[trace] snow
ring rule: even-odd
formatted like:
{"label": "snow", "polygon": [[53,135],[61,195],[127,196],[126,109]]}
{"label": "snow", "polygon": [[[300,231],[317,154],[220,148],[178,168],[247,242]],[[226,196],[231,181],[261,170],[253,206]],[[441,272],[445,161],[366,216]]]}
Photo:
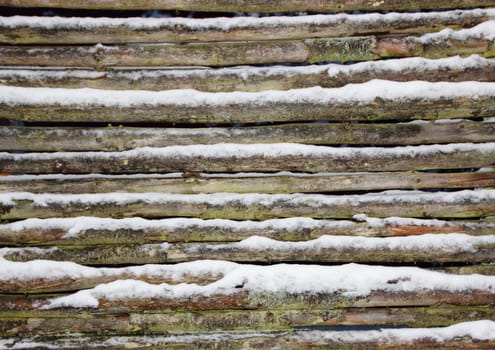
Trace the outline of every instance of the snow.
{"label": "snow", "polygon": [[464,70],[478,68],[484,68],[489,69],[495,67],[495,61],[481,57],[478,55],[472,55],[468,57],[455,56],[447,58],[435,59],[429,59],[420,57],[416,57],[375,61],[369,61],[361,62],[349,65],[345,65],[333,64],[328,66],[328,72],[329,76],[338,76],[339,74],[348,75],[357,75],[368,72],[374,72],[378,73],[389,72],[420,72],[440,70]]}
{"label": "snow", "polygon": [[324,235],[316,239],[300,242],[292,242],[280,241],[260,236],[252,236],[239,242],[224,244],[211,244],[199,247],[193,247],[189,249],[193,251],[204,248],[214,250],[252,250],[256,251],[265,250],[279,250],[283,251],[332,249],[339,250],[359,249],[372,250],[408,251],[409,250],[424,251],[433,250],[452,253],[459,252],[477,252],[477,245],[482,245],[495,244],[495,235],[479,236],[472,236],[464,234],[451,233],[447,234],[426,234],[414,236],[377,238],[375,237],[362,237],[342,236]]}
{"label": "snow", "polygon": [[355,343],[373,341],[381,343],[404,343],[427,339],[439,342],[444,342],[464,337],[469,337],[474,340],[482,341],[495,339],[495,321],[487,320],[478,320],[480,321],[465,322],[452,325],[447,327],[417,328],[385,329],[366,331],[346,331],[342,332],[332,331],[328,332],[322,331],[296,332],[292,337],[296,339],[330,341],[346,343]]}
{"label": "snow", "polygon": [[423,44],[433,44],[437,43],[441,41],[451,40],[466,41],[472,39],[482,39],[486,40],[491,41],[495,40],[495,20],[491,20],[479,24],[472,28],[465,29],[459,30],[453,30],[449,28],[441,30],[440,32],[432,33],[425,34],[415,40]]}
{"label": "snow", "polygon": [[186,31],[202,31],[209,30],[230,31],[238,28],[243,29],[251,27],[283,27],[297,25],[315,25],[320,26],[331,25],[335,26],[340,25],[361,26],[365,28],[371,25],[379,23],[386,25],[396,22],[421,22],[429,19],[454,20],[483,17],[495,18],[495,9],[475,9],[473,10],[456,10],[440,12],[412,13],[394,13],[380,14],[376,13],[362,14],[308,15],[304,16],[282,16],[260,17],[260,18],[245,16],[230,18],[223,17],[196,19],[192,18],[83,18],[74,17],[70,18],[58,17],[34,17],[22,16],[0,17],[0,26],[13,29],[20,27],[38,28],[48,30],[58,29],[63,30],[95,30],[99,28],[107,28],[126,27],[133,30],[154,30],[162,29],[177,30],[176,27]]}
{"label": "snow", "polygon": [[165,283],[154,285],[142,281],[132,280],[119,280],[99,285],[94,288],[80,291],[70,295],[51,299],[44,309],[64,307],[93,308],[98,307],[100,298],[111,300],[134,298],[186,298],[198,296],[226,295],[239,292],[238,286],[243,285],[242,290],[254,293],[275,293],[282,292],[294,294],[305,293],[341,293],[346,296],[367,296],[373,291],[404,292],[412,292],[434,290],[443,290],[455,292],[474,290],[484,290],[493,292],[495,288],[495,276],[467,275],[454,275],[430,271],[412,267],[388,267],[353,264],[334,266],[280,264],[268,266],[240,265],[224,275],[222,279],[207,285],[185,284],[172,285]]}
{"label": "snow", "polygon": [[124,205],[138,202],[151,203],[185,203],[206,204],[214,206],[222,206],[236,204],[270,206],[282,202],[287,202],[296,205],[303,204],[315,207],[326,205],[339,205],[343,204],[354,205],[373,202],[390,203],[419,203],[433,201],[452,203],[459,202],[469,202],[476,203],[495,200],[495,189],[479,189],[475,190],[465,190],[453,192],[439,192],[435,193],[419,191],[388,191],[358,195],[342,195],[284,194],[261,194],[255,193],[245,194],[229,193],[193,194],[157,193],[153,192],[147,193],[134,193],[116,192],[97,194],[35,194],[27,192],[12,192],[0,194],[0,203],[6,206],[14,206],[16,201],[32,201],[34,205],[43,207],[52,204],[61,204],[78,203],[91,205],[110,203],[118,205]]}
{"label": "snow", "polygon": [[282,91],[271,90],[259,92],[202,92],[190,89],[155,91],[134,90],[130,91],[103,90],[86,88],[78,89],[50,88],[39,88],[0,86],[0,104],[11,106],[36,105],[77,106],[96,106],[126,108],[141,106],[174,106],[195,107],[207,105],[211,107],[218,106],[240,105],[244,104],[255,106],[277,103],[310,103],[320,105],[327,105],[333,103],[369,103],[378,98],[386,100],[430,99],[467,97],[476,99],[482,97],[495,97],[495,83],[485,82],[432,82],[418,81],[398,82],[382,80],[372,80],[361,84],[349,84],[343,87],[335,88],[327,88],[315,87]]}
{"label": "snow", "polygon": [[353,219],[357,221],[366,222],[369,226],[374,227],[397,226],[434,226],[439,227],[451,225],[456,225],[452,222],[435,219],[423,219],[409,218],[399,217],[377,218],[369,217],[364,214],[357,214],[353,216]]}
{"label": "snow", "polygon": [[148,147],[138,148],[126,151],[114,152],[64,152],[42,153],[16,153],[0,152],[0,159],[13,161],[32,160],[53,160],[77,158],[94,159],[106,159],[110,160],[136,158],[140,159],[157,157],[162,158],[202,158],[219,159],[226,158],[239,159],[255,157],[282,157],[293,156],[316,157],[332,157],[348,159],[356,157],[373,157],[386,158],[431,156],[437,154],[450,154],[460,152],[495,152],[495,142],[488,142],[479,144],[467,143],[456,143],[441,145],[402,146],[392,147],[338,147],[320,146],[291,143],[253,144],[233,144],[223,143],[208,145],[201,144],[191,145],[171,146],[159,148]]}

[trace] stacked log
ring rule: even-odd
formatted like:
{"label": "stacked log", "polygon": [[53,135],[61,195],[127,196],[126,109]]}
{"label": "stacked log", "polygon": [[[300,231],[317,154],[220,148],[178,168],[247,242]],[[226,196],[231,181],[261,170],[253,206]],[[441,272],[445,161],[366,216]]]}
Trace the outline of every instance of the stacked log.
{"label": "stacked log", "polygon": [[0,333],[0,349],[144,348],[209,349],[492,349],[495,345],[495,65],[495,9],[492,1],[299,1],[161,0],[119,1],[0,0],[0,7],[8,14],[0,18]]}

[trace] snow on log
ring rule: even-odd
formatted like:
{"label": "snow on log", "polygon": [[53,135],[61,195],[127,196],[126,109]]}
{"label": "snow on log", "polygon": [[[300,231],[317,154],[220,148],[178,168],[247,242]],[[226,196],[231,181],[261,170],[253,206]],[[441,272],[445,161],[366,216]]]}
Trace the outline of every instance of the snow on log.
{"label": "snow on log", "polygon": [[85,266],[66,261],[61,262],[57,261],[39,260],[27,262],[14,262],[6,260],[2,257],[0,261],[1,270],[0,275],[0,293],[42,293],[75,291],[94,287],[99,284],[128,279],[140,280],[152,284],[166,283],[170,284],[193,283],[200,285],[208,284],[220,279],[228,272],[238,267],[235,263],[215,261],[211,260],[170,265],[148,265],[119,268],[98,268]]}
{"label": "snow on log", "polygon": [[196,89],[202,91],[219,92],[238,91],[253,92],[265,90],[285,90],[321,86],[327,88],[344,86],[349,83],[362,83],[375,79],[402,81],[418,80],[435,82],[444,81],[455,82],[468,81],[491,82],[495,81],[495,61],[474,55],[465,58],[458,56],[440,59],[428,59],[419,57],[363,62],[348,65],[330,64],[326,65],[287,66],[254,67],[246,66],[213,69],[193,67],[185,67],[181,69],[135,68],[99,70],[73,69],[30,67],[22,69],[0,68],[0,79],[4,85],[31,87],[91,88],[113,90],[153,90]]}
{"label": "snow on log", "polygon": [[476,9],[472,10],[456,10],[440,12],[350,14],[297,16],[247,17],[183,18],[179,17],[167,18],[148,18],[136,17],[118,18],[34,17],[22,16],[0,17],[0,43],[13,44],[60,44],[133,43],[225,41],[268,40],[350,36],[376,34],[423,33],[437,31],[443,28],[460,29],[474,26],[486,21],[495,19],[495,11],[491,9]]}
{"label": "snow on log", "polygon": [[451,119],[458,118],[491,117],[495,110],[495,83],[481,82],[436,83],[416,81],[400,82],[374,80],[361,84],[351,84],[338,88],[327,88],[315,87],[282,91],[212,93],[186,89],[159,91],[119,91],[92,89],[67,89],[0,86],[0,117],[11,121],[66,122],[149,122],[206,123],[285,122],[303,120],[319,120],[342,121],[362,120]]}
{"label": "snow on log", "polygon": [[479,236],[471,236],[463,234],[451,233],[447,234],[428,234],[406,237],[389,237],[385,238],[336,236],[323,235],[316,239],[302,242],[277,241],[266,237],[253,236],[239,242],[231,243],[182,243],[174,244],[164,243],[128,246],[115,244],[107,246],[100,244],[88,246],[65,246],[46,248],[2,248],[0,252],[7,260],[18,261],[28,261],[37,259],[75,262],[80,264],[99,265],[149,264],[172,263],[209,259],[256,263],[291,262],[301,263],[305,262],[322,263],[351,263],[410,264],[417,263],[423,264],[442,263],[488,263],[495,260],[495,235]]}
{"label": "snow on log", "polygon": [[430,271],[412,267],[389,267],[352,264],[333,266],[283,264],[267,266],[243,265],[233,266],[229,264],[221,278],[207,285],[189,284],[153,284],[138,280],[119,280],[98,285],[94,288],[59,297],[43,296],[26,300],[22,303],[17,303],[19,296],[5,296],[0,299],[0,308],[3,312],[37,310],[48,314],[66,309],[92,309],[98,312],[110,312],[125,309],[129,312],[160,310],[164,312],[179,310],[217,310],[228,309],[232,310],[295,309],[322,309],[327,310],[347,308],[422,306],[434,306],[442,303],[461,306],[487,306],[495,303],[494,285],[495,276],[467,275],[456,275]]}
{"label": "snow on log", "polygon": [[71,245],[85,246],[99,244],[106,245],[159,243],[165,241],[172,243],[191,242],[235,242],[254,236],[260,236],[285,241],[302,241],[319,238],[324,235],[377,237],[410,236],[426,234],[462,233],[475,236],[492,234],[495,229],[495,223],[489,219],[472,221],[448,221],[392,217],[381,219],[358,214],[353,217],[354,220],[318,220],[302,217],[298,217],[260,221],[236,221],[220,219],[205,220],[192,218],[176,218],[157,220],[150,220],[139,217],[120,219],[89,217],[39,219],[33,218],[0,225],[0,243],[12,246],[25,246],[31,244],[38,246],[56,245],[60,246]]}
{"label": "snow on log", "polygon": [[226,193],[204,194],[136,193],[117,192],[100,194],[35,194],[24,192],[0,194],[0,218],[4,220],[36,218],[91,216],[120,218],[138,216],[152,218],[177,217],[218,218],[240,220],[282,218],[301,216],[317,218],[351,218],[356,214],[363,214],[373,217],[384,217],[397,216],[423,218],[477,218],[485,216],[495,215],[495,190],[486,189],[482,190],[466,190],[454,192],[390,191],[360,195],[262,194],[242,194]]}
{"label": "snow on log", "polygon": [[189,172],[193,173],[210,172],[214,173],[227,172],[265,172],[288,171],[313,173],[338,172],[367,172],[439,169],[482,168],[494,165],[495,143],[406,146],[388,148],[384,147],[359,147],[351,148],[331,147],[285,143],[275,144],[228,144],[173,146],[161,148],[144,147],[122,152],[76,152],[26,153],[20,154],[0,152],[0,172],[14,174],[78,174],[99,173],[116,174]]}

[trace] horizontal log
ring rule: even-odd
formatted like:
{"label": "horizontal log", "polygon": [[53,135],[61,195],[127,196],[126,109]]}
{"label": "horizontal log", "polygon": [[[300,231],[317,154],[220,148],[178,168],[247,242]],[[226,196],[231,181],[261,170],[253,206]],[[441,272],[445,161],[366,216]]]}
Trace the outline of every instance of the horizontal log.
{"label": "horizontal log", "polygon": [[[93,67],[97,68],[123,66],[210,66],[214,67],[225,66],[282,63],[306,63],[359,61],[376,60],[381,58],[422,56],[428,58],[441,58],[458,55],[478,54],[485,57],[494,57],[495,53],[491,32],[480,32],[477,28],[454,31],[448,36],[442,32],[420,36],[395,35],[346,37],[338,38],[322,38],[293,40],[254,41],[169,44],[116,45],[106,46],[99,44],[95,46],[0,46],[0,65],[9,66],[53,66],[76,67]],[[492,24],[492,20],[479,25]]]}
{"label": "horizontal log", "polygon": [[169,284],[192,283],[204,285],[220,280],[225,274],[239,267],[236,263],[210,261],[206,261],[169,265],[152,265],[116,268],[95,268],[66,262],[44,261],[41,265],[38,260],[24,263],[10,262],[2,258],[0,263],[3,269],[0,275],[0,294],[26,294],[68,293],[84,289],[93,288],[100,284],[108,283],[118,280],[132,279],[142,281],[151,284],[158,284],[165,283]]}
{"label": "horizontal log", "polygon": [[218,92],[239,91],[253,92],[265,90],[283,90],[321,86],[327,88],[340,87],[350,83],[362,83],[375,79],[406,81],[418,80],[435,82],[444,81],[456,82],[467,81],[495,82],[495,61],[473,55],[463,59],[458,56],[435,60],[418,57],[364,62],[348,65],[318,65],[299,67],[242,67],[211,69],[155,69],[109,69],[101,71],[78,69],[12,69],[0,68],[0,81],[5,85],[31,87],[91,88],[113,90],[148,90],[195,89],[202,91]]}
{"label": "horizontal log", "polygon": [[[90,308],[83,306],[61,306],[51,310],[51,302],[59,302],[56,298],[37,296],[26,298],[10,295],[0,295],[0,320],[8,320],[1,323],[0,333],[9,320],[36,319],[78,318],[91,319],[92,314],[104,316],[118,315],[135,317],[137,321],[147,317],[139,313],[146,312],[149,316],[149,322],[155,317],[155,330],[163,334],[168,326],[170,331],[219,330],[219,326],[198,320],[191,325],[191,314],[204,315],[206,319],[217,323],[222,322],[226,331],[235,322],[234,328],[246,329],[250,326],[255,328],[257,324],[244,323],[241,315],[264,315],[268,312],[280,312],[285,315],[299,311],[314,312],[309,318],[314,320],[309,324],[307,319],[295,318],[294,323],[287,322],[283,325],[271,323],[281,321],[268,318],[260,326],[269,329],[287,329],[292,327],[350,325],[404,325],[412,327],[448,325],[452,323],[452,315],[457,314],[464,318],[455,321],[476,320],[480,318],[493,318],[493,294],[478,290],[473,290],[473,296],[463,292],[429,291],[430,295],[425,293],[395,292],[396,293],[377,292],[370,295],[368,301],[363,298],[337,296],[321,293],[310,295],[306,294],[260,293],[253,295],[243,292],[230,295],[212,295],[208,301],[205,297],[192,296],[188,301],[183,298],[121,299],[111,301],[100,299],[98,308]],[[401,318],[401,313],[408,309],[418,316],[423,312],[428,314],[415,320],[405,312],[406,317]],[[240,319],[223,318],[222,313],[231,312]],[[446,302],[453,305],[447,306],[432,305],[435,301],[440,304]],[[329,316],[328,322],[322,322],[321,318],[326,314]],[[73,295],[63,296],[57,299],[67,300]],[[272,299],[248,301],[247,298]],[[133,332],[142,333],[141,328],[135,328]],[[164,318],[170,318],[172,322],[163,321],[159,321]],[[350,306],[355,304],[366,305],[362,307]],[[448,320],[442,313],[450,314]],[[391,312],[385,312],[379,308],[385,308]],[[314,314],[321,315],[315,320]],[[84,295],[84,290],[76,294]],[[159,307],[161,312],[154,314]],[[111,333],[113,329],[109,329],[106,333]],[[468,311],[473,311],[470,317]],[[146,327],[146,321],[141,327]],[[419,298],[426,298],[423,302]],[[132,329],[125,332],[132,333]]]}
{"label": "horizontal log", "polygon": [[[495,297],[492,289],[494,276],[466,275],[453,275],[405,267],[411,273],[403,275],[400,271],[377,279],[376,274],[393,268],[351,264],[331,267],[325,267],[314,265],[274,265],[266,268],[293,278],[294,274],[286,274],[283,269],[293,269],[297,272],[303,271],[312,276],[316,274],[311,269],[320,269],[318,276],[327,280],[323,283],[308,278],[279,282],[280,278],[272,275],[273,271],[261,272],[253,265],[244,267],[259,274],[260,281],[253,282],[254,275],[247,277],[242,268],[233,270],[222,279],[207,286],[189,285],[152,285],[142,281],[130,280],[121,280],[99,285],[92,289],[86,289],[69,295],[53,296],[33,295],[28,298],[17,295],[1,295],[0,300],[1,316],[14,318],[14,312],[19,317],[42,315],[53,317],[65,310],[82,314],[96,312],[101,315],[115,313],[154,312],[159,311],[166,314],[184,311],[201,311],[250,310],[311,310],[329,311],[343,309],[389,307],[426,307],[447,304],[451,306],[478,306],[486,309],[492,316]],[[362,276],[355,275],[354,269],[360,269],[367,272],[365,283]],[[431,286],[431,281],[421,280],[421,275],[439,279]],[[348,272],[351,276],[343,277],[340,270]],[[333,269],[338,276],[329,275]],[[268,287],[260,287],[261,280]],[[397,278],[390,278],[391,275],[401,275]],[[272,280],[265,279],[268,274]],[[244,279],[238,279],[239,273]]]}
{"label": "horizontal log", "polygon": [[256,263],[290,262],[333,263],[401,264],[410,263],[430,264],[437,263],[487,263],[495,261],[495,235],[476,237],[458,234],[430,234],[410,237],[370,238],[364,237],[322,236],[314,240],[302,242],[287,242],[274,240],[264,237],[253,236],[240,242],[230,243],[217,242],[213,243],[150,244],[134,246],[115,245],[105,246],[100,244],[95,246],[66,246],[47,248],[12,248],[5,251],[4,258],[13,261],[29,261],[37,259],[74,262],[89,265],[112,265],[174,263],[208,259]]}
{"label": "horizontal log", "polygon": [[[220,280],[231,271],[242,266],[235,263],[222,261],[198,261],[167,265],[151,265],[114,268],[95,268],[64,261],[44,261],[40,269],[40,261],[36,260],[20,263],[1,259],[1,265],[3,269],[0,275],[0,294],[22,294],[26,296],[54,293],[66,294],[84,289],[94,288],[99,285],[125,279],[132,279],[142,281],[151,284],[159,284],[166,283],[171,285],[183,283],[194,283],[198,285],[206,285]],[[468,266],[451,266],[431,269],[455,274],[466,275],[477,273],[485,275],[495,275],[495,264],[476,264]]]}
{"label": "horizontal log", "polygon": [[182,173],[170,174],[164,176],[156,175],[133,175],[129,176],[123,175],[99,175],[70,175],[8,176],[0,177],[0,192],[63,193],[71,193],[75,194],[117,192],[123,188],[130,193],[150,192],[179,193],[187,194],[224,192],[239,193],[324,193],[395,189],[462,189],[488,187],[495,187],[495,171],[483,171],[484,172],[452,173],[432,173],[412,172],[337,174],[327,174],[323,173],[311,174],[280,173],[258,174],[247,173],[243,174],[221,174],[215,175],[200,173],[190,177]]}
{"label": "horizontal log", "polygon": [[490,0],[429,0],[418,0],[413,3],[391,0],[385,0],[377,3],[366,0],[359,0],[344,4],[338,0],[325,1],[313,0],[270,1],[226,0],[191,0],[186,2],[174,0],[141,0],[123,3],[115,0],[99,0],[95,1],[77,0],[69,2],[62,0],[0,0],[0,6],[21,7],[38,7],[84,9],[145,10],[150,9],[216,12],[298,12],[302,11],[321,12],[337,12],[359,10],[411,10],[424,9],[490,7],[494,3]]}
{"label": "horizontal log", "polygon": [[[304,348],[309,349],[322,349],[335,350],[342,349],[343,343],[355,350],[377,349],[375,350],[434,349],[448,350],[456,348],[485,350],[492,349],[495,344],[493,337],[483,335],[492,333],[493,321],[476,321],[456,324],[442,328],[392,329],[343,331],[322,331],[300,330],[288,333],[284,332],[263,331],[251,332],[210,332],[206,334],[199,333],[164,336],[146,336],[145,338],[137,336],[121,336],[117,337],[82,335],[76,337],[66,336],[51,336],[47,339],[40,337],[36,337],[36,345],[43,348],[56,346],[57,349],[72,349],[77,347],[92,348],[110,348],[116,350],[132,348],[140,350],[152,346],[157,348],[192,349],[203,349],[209,347],[255,350],[281,348],[292,350]],[[7,346],[33,346],[33,338],[5,338],[3,343]],[[478,333],[479,329],[486,330],[486,333]]]}
{"label": "horizontal log", "polygon": [[[454,322],[472,322],[481,319],[490,319],[494,313],[485,307],[471,307],[453,308],[437,306],[428,308],[389,308],[338,310],[299,309],[287,310],[226,310],[218,312],[211,311],[142,313],[122,313],[118,315],[108,314],[104,312],[91,314],[85,312],[78,316],[76,312],[39,313],[35,312],[23,313],[0,313],[0,333],[4,336],[24,336],[28,335],[49,336],[73,333],[90,335],[111,334],[119,335],[170,334],[185,332],[195,332],[198,338],[193,344],[202,344],[200,332],[229,331],[236,330],[277,331],[290,330],[295,327],[328,327],[344,325],[353,325],[365,327],[371,325],[377,328],[398,325],[405,327],[450,326]],[[223,333],[222,339],[230,337]],[[181,338],[179,334],[173,345]],[[437,339],[439,331],[435,329],[435,333]],[[337,349],[342,349],[342,342]],[[387,330],[377,333],[385,334]],[[400,329],[402,333],[408,329]],[[388,344],[392,341],[387,337]],[[205,343],[210,338],[206,336]],[[320,338],[319,344],[324,344]],[[149,341],[146,346],[150,346]]]}
{"label": "horizontal log", "polygon": [[495,19],[495,12],[490,9],[486,10],[477,9],[475,10],[417,13],[366,14],[351,15],[347,14],[304,16],[251,17],[217,18],[211,19],[171,18],[92,18],[33,17],[21,16],[0,18],[0,43],[13,44],[60,44],[133,43],[235,41],[292,39],[380,34],[426,33],[440,30],[446,27],[457,29],[472,27],[486,21]]}
{"label": "horizontal log", "polygon": [[140,148],[128,151],[116,152],[69,152],[16,154],[12,153],[0,153],[0,172],[6,174],[88,174],[95,173],[110,174],[163,173],[186,172],[185,177],[200,178],[200,172],[262,172],[291,171],[311,173],[338,172],[376,172],[437,169],[482,168],[494,165],[495,143],[410,146],[390,148],[371,147],[357,148],[342,148],[283,143],[267,145],[251,144],[246,145],[236,144],[229,144],[174,146],[162,148]]}
{"label": "horizontal log", "polygon": [[471,82],[458,83],[400,82],[375,80],[361,84],[352,84],[338,88],[328,89],[317,87],[284,91],[212,93],[189,90],[143,91],[118,91],[91,89],[59,89],[0,86],[0,117],[12,121],[41,122],[83,122],[128,123],[132,122],[202,123],[287,122],[306,120],[328,121],[438,119],[489,117],[495,114],[495,83]]}
{"label": "horizontal log", "polygon": [[[104,268],[91,268],[82,266],[81,269],[93,269],[97,271],[89,276],[85,276],[75,279],[68,274],[55,278],[46,278],[46,276],[39,276],[21,280],[14,278],[9,279],[2,276],[1,280],[0,293],[5,294],[21,294],[28,295],[54,293],[66,293],[75,292],[84,289],[93,288],[100,284],[109,283],[121,279],[133,279],[143,281],[152,284],[158,284],[165,283],[169,284],[192,283],[203,285],[222,279],[224,271],[211,271],[201,274],[190,272],[177,276],[172,273],[168,272],[163,276],[152,274],[146,272],[132,271],[133,267],[129,267],[122,271],[116,271],[112,273],[101,272],[101,270],[111,270]],[[466,275],[472,274],[495,275],[495,266],[492,264],[478,264],[467,266],[453,266],[438,268],[436,270],[455,274]],[[150,269],[148,265],[144,268]],[[55,262],[51,262],[52,267]],[[170,265],[160,265],[165,267]]]}
{"label": "horizontal log", "polygon": [[191,242],[235,242],[254,236],[259,236],[286,241],[302,241],[319,238],[324,235],[332,235],[378,237],[411,236],[424,234],[461,233],[472,235],[489,235],[495,233],[495,223],[488,218],[474,221],[452,221],[391,218],[380,219],[358,216],[354,217],[362,221],[336,220],[316,220],[308,218],[293,218],[268,220],[259,222],[249,221],[178,219],[148,220],[140,218],[118,219],[87,217],[44,219],[31,219],[0,225],[0,244],[8,246],[24,246],[29,244],[39,246],[73,246],[135,244],[160,243],[165,241],[170,243]]}
{"label": "horizontal log", "polygon": [[464,142],[495,142],[495,122],[454,121],[450,123],[390,123],[370,124],[348,123],[309,123],[260,126],[192,128],[152,128],[115,127],[95,128],[42,127],[28,127],[0,126],[0,150],[9,151],[113,151],[144,147],[164,147],[178,145],[211,144],[220,143],[278,143],[285,142],[326,145],[411,145]]}
{"label": "horizontal log", "polygon": [[152,218],[171,217],[219,218],[241,220],[278,218],[300,216],[319,218],[351,218],[356,214],[363,213],[372,217],[384,217],[397,216],[423,218],[477,218],[485,216],[495,215],[495,190],[465,190],[456,192],[436,193],[413,191],[397,191],[359,195],[347,195],[333,196],[301,194],[284,195],[256,194],[234,194],[226,193],[186,195],[182,194],[141,193],[135,194],[118,192],[101,194],[46,194],[14,193],[0,194],[0,219],[5,220],[33,218],[92,216],[117,218],[138,216]]}

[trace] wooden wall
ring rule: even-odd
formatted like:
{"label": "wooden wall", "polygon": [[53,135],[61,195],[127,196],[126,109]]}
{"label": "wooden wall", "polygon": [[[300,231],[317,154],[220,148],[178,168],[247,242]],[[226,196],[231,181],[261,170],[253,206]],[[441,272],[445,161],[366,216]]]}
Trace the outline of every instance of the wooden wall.
{"label": "wooden wall", "polygon": [[118,1],[0,0],[0,349],[100,349],[492,349],[495,344],[495,63],[495,2],[487,0],[347,1],[142,0]]}

